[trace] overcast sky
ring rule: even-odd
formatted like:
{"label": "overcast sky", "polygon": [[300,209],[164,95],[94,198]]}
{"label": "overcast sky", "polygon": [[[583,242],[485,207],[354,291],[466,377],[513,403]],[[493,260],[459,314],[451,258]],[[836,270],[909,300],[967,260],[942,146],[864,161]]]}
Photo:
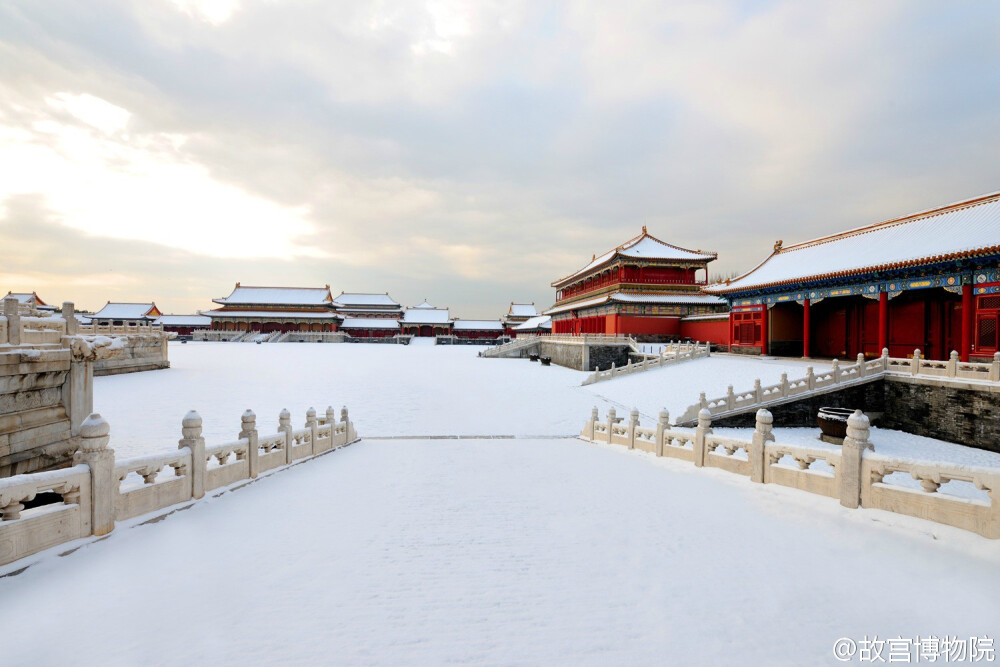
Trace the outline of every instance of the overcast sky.
{"label": "overcast sky", "polygon": [[1000,189],[1000,4],[987,2],[575,2],[472,0],[467,2],[164,0],[6,0],[0,7],[0,290],[33,291],[52,303],[70,299],[91,310],[109,300],[154,301],[166,312],[193,312],[228,294],[234,284],[323,286],[339,291],[387,292],[406,306],[428,299],[462,317],[498,317],[512,300],[552,304],[551,283],[648,227],[651,234],[677,245],[720,252],[712,275],[747,270],[767,256],[777,238],[788,244]]}

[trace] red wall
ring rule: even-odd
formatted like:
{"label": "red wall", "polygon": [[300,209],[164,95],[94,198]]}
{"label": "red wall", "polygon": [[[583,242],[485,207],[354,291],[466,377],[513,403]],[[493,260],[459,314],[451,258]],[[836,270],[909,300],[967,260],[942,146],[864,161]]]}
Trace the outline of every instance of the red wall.
{"label": "red wall", "polygon": [[728,317],[722,319],[712,320],[703,320],[681,321],[680,326],[680,334],[682,338],[689,338],[694,341],[707,342],[728,346],[729,342],[730,325]]}
{"label": "red wall", "polygon": [[612,333],[625,334],[652,335],[680,335],[681,325],[679,317],[648,317],[620,315],[617,318],[617,331]]}

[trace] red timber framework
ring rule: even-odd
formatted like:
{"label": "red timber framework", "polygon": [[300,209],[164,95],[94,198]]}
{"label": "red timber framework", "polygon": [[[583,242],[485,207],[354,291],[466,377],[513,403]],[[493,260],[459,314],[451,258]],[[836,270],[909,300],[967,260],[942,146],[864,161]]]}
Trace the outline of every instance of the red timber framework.
{"label": "red timber framework", "polygon": [[709,263],[717,258],[717,253],[689,250],[666,243],[650,235],[644,226],[640,235],[599,256],[594,256],[589,264],[573,274],[551,283],[557,291],[555,305],[544,313],[552,317],[552,332],[558,334],[617,334],[677,338],[685,336],[682,319],[689,316],[716,313],[727,309],[725,301],[719,297],[702,293]]}
{"label": "red timber framework", "polygon": [[280,332],[335,332],[342,318],[334,311],[329,286],[318,288],[243,286],[237,282],[234,290],[228,297],[213,299],[221,308],[200,313],[212,319],[211,330],[216,331],[249,331],[265,333]]}
{"label": "red timber framework", "polygon": [[778,240],[771,255],[751,271],[726,283],[706,287],[706,291],[725,297],[731,306],[730,329],[733,351],[807,357],[852,358],[860,353],[872,358],[887,348],[891,357],[908,357],[918,348],[926,359],[943,360],[956,350],[962,361],[989,359],[997,351],[1000,322],[1000,192],[786,247]]}

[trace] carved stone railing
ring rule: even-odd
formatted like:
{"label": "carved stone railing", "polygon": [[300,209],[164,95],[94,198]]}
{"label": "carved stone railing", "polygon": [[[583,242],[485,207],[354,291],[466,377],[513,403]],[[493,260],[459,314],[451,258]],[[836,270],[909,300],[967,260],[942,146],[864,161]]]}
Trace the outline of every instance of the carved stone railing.
{"label": "carved stone railing", "polygon": [[728,387],[726,395],[708,399],[703,391],[700,395],[699,402],[687,408],[678,420],[678,424],[694,424],[701,409],[707,409],[714,418],[745,412],[763,407],[771,407],[788,399],[837,389],[887,376],[901,376],[966,380],[985,382],[1000,382],[1000,352],[996,353],[991,363],[967,363],[958,361],[958,352],[952,352],[948,361],[929,361],[922,358],[920,350],[915,350],[912,359],[890,358],[886,348],[881,357],[868,361],[859,353],[856,364],[841,366],[838,360],[833,360],[831,370],[816,374],[811,366],[806,368],[805,376],[791,381],[784,372],[778,384],[762,386],[760,379],[755,380],[754,387],[748,391],[734,392],[732,385]]}
{"label": "carved stone railing", "polygon": [[669,366],[696,359],[710,356],[710,344],[697,342],[692,344],[683,344],[667,349],[660,355],[647,355],[644,361],[633,364],[631,360],[624,366],[617,368],[613,362],[609,369],[603,370],[596,370],[580,384],[583,386],[635,373]]}
{"label": "carved stone railing", "polygon": [[[841,449],[775,443],[772,414],[766,409],[757,410],[755,430],[750,441],[713,434],[711,414],[706,407],[699,412],[697,429],[690,431],[669,428],[669,413],[661,411],[655,428],[640,427],[638,410],[632,409],[628,422],[623,423],[612,407],[602,421],[595,406],[580,435],[581,439],[593,442],[613,444],[692,462],[696,467],[713,467],[749,477],[752,482],[776,484],[840,500],[844,507],[879,509],[925,519],[975,532],[990,539],[1000,539],[1000,468],[973,468],[940,462],[929,463],[888,458],[871,451],[869,419],[858,410],[848,420],[847,436]],[[967,482],[987,493],[988,500],[972,500],[939,493],[940,486],[950,481]],[[906,473],[920,482],[922,491],[884,482],[885,477],[896,472]]]}
{"label": "carved stone railing", "polygon": [[[73,468],[0,478],[0,565],[4,565],[59,544],[113,531],[115,523],[203,497],[208,491],[258,477],[261,473],[321,454],[358,440],[346,408],[340,411],[340,422],[332,407],[327,409],[321,425],[314,409],[307,411],[305,429],[292,429],[288,410],[280,412],[278,434],[258,435],[255,413],[248,410],[242,415],[240,436],[234,441],[207,446],[202,435],[202,419],[194,410],[183,418],[181,438],[176,451],[115,461],[113,450],[107,448],[110,430],[107,422],[94,413],[83,422]],[[24,503],[33,500],[39,493],[52,491],[62,496],[63,501],[25,510]]]}

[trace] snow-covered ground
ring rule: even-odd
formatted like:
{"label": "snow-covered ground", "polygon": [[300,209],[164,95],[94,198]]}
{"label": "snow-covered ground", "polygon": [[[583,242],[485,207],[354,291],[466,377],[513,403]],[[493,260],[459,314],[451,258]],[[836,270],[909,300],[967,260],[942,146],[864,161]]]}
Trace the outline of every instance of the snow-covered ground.
{"label": "snow-covered ground", "polygon": [[832,648],[837,638],[995,635],[1000,623],[1000,544],[963,531],[886,513],[842,509],[836,501],[775,486],[760,486],[724,472],[579,440],[365,441],[191,507],[154,524],[125,526],[65,558],[48,558],[18,576],[0,579],[0,624],[7,628],[0,654],[3,665],[384,664],[535,664],[626,665],[699,664],[794,665],[833,663]]}
{"label": "snow-covered ground", "polygon": [[583,387],[579,386],[588,373],[521,360],[481,359],[476,356],[481,348],[472,346],[438,346],[190,343],[170,345],[170,370],[95,378],[95,407],[112,425],[112,446],[120,457],[152,453],[176,446],[182,416],[190,409],[198,410],[204,421],[205,436],[209,443],[234,439],[239,430],[241,413],[248,408],[255,410],[261,431],[273,432],[281,408],[292,410],[294,425],[304,424],[304,412],[310,405],[322,413],[327,405],[348,406],[359,433],[366,436],[473,435],[572,435],[578,433],[594,404],[603,412],[613,405],[620,410],[637,406],[645,420],[654,420],[660,408],[666,406],[675,417],[697,400],[699,390],[711,395],[724,394],[727,384],[749,389],[758,375],[765,382],[777,382],[784,370],[794,377],[804,374],[806,363],[720,355]]}

